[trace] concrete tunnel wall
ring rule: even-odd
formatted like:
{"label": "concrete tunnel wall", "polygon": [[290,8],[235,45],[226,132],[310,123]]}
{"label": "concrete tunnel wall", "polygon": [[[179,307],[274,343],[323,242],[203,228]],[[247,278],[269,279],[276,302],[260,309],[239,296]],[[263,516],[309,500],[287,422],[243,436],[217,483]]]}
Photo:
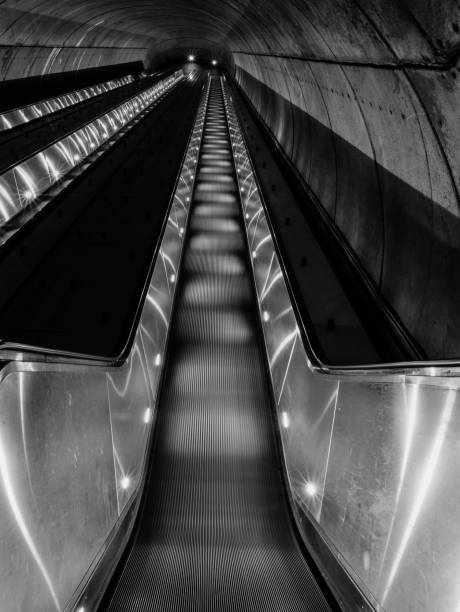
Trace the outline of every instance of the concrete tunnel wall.
{"label": "concrete tunnel wall", "polygon": [[221,1],[218,5],[211,0],[81,0],[53,2],[49,0],[7,0],[0,4],[0,79],[8,79],[136,60],[152,61],[166,49],[206,47],[232,53],[236,78],[292,162],[356,254],[372,281],[431,359],[460,357],[460,230],[459,207],[460,165],[459,95],[460,1],[448,0],[441,4],[431,0],[294,0],[268,3],[264,0]]}
{"label": "concrete tunnel wall", "polygon": [[460,338],[460,285],[460,230],[458,188],[458,127],[455,123],[456,108],[450,108],[453,96],[458,96],[458,83],[450,73],[407,71],[372,67],[339,65],[262,57],[237,56],[237,79],[295,166],[350,245],[376,286],[429,357],[436,358],[458,357]]}

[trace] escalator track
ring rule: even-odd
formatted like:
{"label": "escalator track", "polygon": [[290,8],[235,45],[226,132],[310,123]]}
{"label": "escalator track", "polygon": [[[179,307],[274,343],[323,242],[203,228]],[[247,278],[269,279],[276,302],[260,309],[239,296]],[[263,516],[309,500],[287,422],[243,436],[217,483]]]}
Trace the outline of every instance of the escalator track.
{"label": "escalator track", "polygon": [[100,609],[114,611],[180,610],[301,610],[324,611],[332,609],[302,554],[292,526],[286,500],[274,430],[270,394],[260,342],[245,243],[240,218],[239,198],[219,77],[213,75],[191,211],[188,242],[184,254],[179,292],[172,327],[169,353],[143,507],[132,542],[105,595]]}

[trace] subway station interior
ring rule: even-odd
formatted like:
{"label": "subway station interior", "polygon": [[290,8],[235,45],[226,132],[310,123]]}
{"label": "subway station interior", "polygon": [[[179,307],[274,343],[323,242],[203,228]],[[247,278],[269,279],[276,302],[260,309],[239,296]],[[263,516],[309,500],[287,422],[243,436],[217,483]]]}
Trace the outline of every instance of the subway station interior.
{"label": "subway station interior", "polygon": [[0,0],[0,612],[360,612],[459,612],[460,608],[460,190],[460,1],[451,0]]}

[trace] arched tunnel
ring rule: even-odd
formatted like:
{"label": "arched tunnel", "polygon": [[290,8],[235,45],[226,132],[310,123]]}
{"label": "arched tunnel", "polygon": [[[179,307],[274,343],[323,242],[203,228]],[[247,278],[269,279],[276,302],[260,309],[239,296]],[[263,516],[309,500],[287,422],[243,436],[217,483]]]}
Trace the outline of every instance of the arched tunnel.
{"label": "arched tunnel", "polygon": [[460,0],[186,0],[0,0],[0,463],[0,612],[195,610],[365,610],[454,612],[460,607],[459,445],[460,323]]}

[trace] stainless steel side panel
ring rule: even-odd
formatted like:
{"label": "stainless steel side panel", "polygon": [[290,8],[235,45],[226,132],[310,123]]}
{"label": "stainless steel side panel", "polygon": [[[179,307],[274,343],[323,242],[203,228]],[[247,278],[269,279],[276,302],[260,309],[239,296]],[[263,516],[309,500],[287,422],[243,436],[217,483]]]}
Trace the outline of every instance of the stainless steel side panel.
{"label": "stainless steel side panel", "polygon": [[104,373],[95,375],[63,373],[59,376],[52,372],[12,372],[0,386],[1,419],[0,424],[0,477],[2,488],[0,499],[0,543],[2,560],[0,575],[0,610],[35,610],[40,611],[61,610],[68,594],[73,592],[95,553],[118,516],[109,411]]}

